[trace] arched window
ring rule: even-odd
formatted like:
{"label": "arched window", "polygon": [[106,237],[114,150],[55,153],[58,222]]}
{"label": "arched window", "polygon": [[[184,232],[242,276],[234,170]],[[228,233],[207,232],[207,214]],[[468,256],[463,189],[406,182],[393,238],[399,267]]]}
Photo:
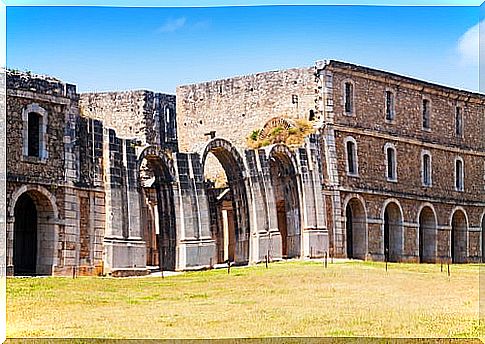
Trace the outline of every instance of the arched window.
{"label": "arched window", "polygon": [[351,137],[347,137],[345,141],[346,152],[347,164],[347,174],[353,176],[357,176],[358,174],[358,170],[357,149],[357,145],[355,139]]}
{"label": "arched window", "polygon": [[46,150],[47,135],[46,131],[47,127],[47,111],[35,103],[28,105],[23,111],[22,115],[23,123],[23,156],[27,158],[33,158],[37,160],[43,160],[47,159],[47,148]]}
{"label": "arched window", "polygon": [[460,156],[455,159],[455,187],[456,191],[463,191],[464,189],[464,167],[463,160]]}
{"label": "arched window", "polygon": [[432,184],[432,163],[431,154],[427,151],[423,151],[422,154],[422,182],[423,186],[430,187]]}
{"label": "arched window", "polygon": [[397,169],[396,154],[396,150],[393,144],[387,143],[384,148],[385,154],[386,168],[386,172],[387,180],[390,181],[397,181]]}

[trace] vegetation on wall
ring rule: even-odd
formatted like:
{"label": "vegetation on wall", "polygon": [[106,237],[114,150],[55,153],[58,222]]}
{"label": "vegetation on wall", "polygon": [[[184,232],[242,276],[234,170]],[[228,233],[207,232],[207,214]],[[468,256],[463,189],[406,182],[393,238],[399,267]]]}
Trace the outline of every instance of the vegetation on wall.
{"label": "vegetation on wall", "polygon": [[305,137],[311,134],[315,131],[311,123],[305,119],[296,119],[294,122],[294,126],[287,129],[281,126],[277,126],[271,129],[271,130],[267,136],[261,139],[261,129],[254,130],[247,136],[247,143],[248,147],[255,149],[271,145],[272,144],[282,143],[291,146],[299,146],[303,144]]}

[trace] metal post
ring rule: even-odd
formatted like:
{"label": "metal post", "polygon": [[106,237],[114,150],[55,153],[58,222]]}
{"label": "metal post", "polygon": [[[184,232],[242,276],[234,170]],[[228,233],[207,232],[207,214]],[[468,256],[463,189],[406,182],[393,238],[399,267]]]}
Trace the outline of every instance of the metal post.
{"label": "metal post", "polygon": [[325,251],[324,262],[325,268],[327,268],[327,251]]}
{"label": "metal post", "polygon": [[73,280],[75,277],[76,279],[76,266],[73,266],[72,275]]}
{"label": "metal post", "polygon": [[229,259],[228,259],[227,263],[228,261],[227,266],[228,270],[228,274],[230,274],[230,271],[231,263]]}
{"label": "metal post", "polygon": [[388,266],[389,250],[387,246],[385,249],[385,267],[387,273],[388,270]]}
{"label": "metal post", "polygon": [[450,275],[450,265],[448,260],[448,278]]}
{"label": "metal post", "polygon": [[268,268],[268,257],[269,256],[265,255],[265,266],[267,270]]}
{"label": "metal post", "polygon": [[310,259],[313,258],[313,248],[311,245],[310,250]]}
{"label": "metal post", "polygon": [[210,260],[209,269],[212,269],[213,268],[212,259],[211,257]]}

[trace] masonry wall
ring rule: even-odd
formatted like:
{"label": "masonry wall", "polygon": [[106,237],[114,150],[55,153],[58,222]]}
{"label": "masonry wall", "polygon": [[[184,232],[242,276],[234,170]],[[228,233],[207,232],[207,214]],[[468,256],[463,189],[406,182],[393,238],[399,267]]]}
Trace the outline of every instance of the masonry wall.
{"label": "masonry wall", "polygon": [[[347,187],[372,189],[419,196],[432,197],[444,200],[484,202],[485,198],[485,139],[485,120],[484,111],[485,97],[458,91],[444,91],[440,88],[426,87],[419,84],[401,81],[399,85],[390,78],[387,82],[370,73],[366,75],[354,70],[336,69],[333,74],[334,112],[334,119],[337,153],[340,158],[338,167],[341,184]],[[352,136],[357,142],[359,177],[348,177],[346,173],[346,159],[344,138]],[[386,158],[384,148],[385,143],[392,143],[396,149],[397,173],[397,182],[388,182],[386,176]],[[354,96],[355,114],[350,116],[343,112],[343,85],[346,80],[351,80],[354,84]],[[432,187],[422,187],[421,156],[423,149],[430,152],[432,160]],[[464,192],[455,191],[455,160],[459,156],[464,161]],[[395,107],[395,118],[392,122],[385,119],[385,90],[394,91]],[[430,99],[431,105],[431,127],[429,131],[422,128],[422,98]],[[463,108],[464,137],[456,137],[455,132],[455,108],[457,104]]]}
{"label": "masonry wall", "polygon": [[[7,233],[8,249],[8,263],[11,270],[14,264],[13,260],[15,213],[16,201],[21,194],[27,193],[34,201],[38,215],[38,237],[40,248],[37,259],[37,273],[66,275],[77,274],[100,274],[103,265],[102,242],[105,216],[104,205],[103,176],[101,172],[102,161],[99,157],[99,147],[102,142],[94,133],[93,124],[79,117],[78,96],[74,85],[67,84],[53,78],[9,71],[7,79],[8,87],[7,110],[7,168],[8,172],[7,179],[8,229]],[[45,144],[40,143],[40,157],[26,155],[27,137],[27,115],[29,111],[42,115],[40,126],[41,137]]]}
{"label": "masonry wall", "polygon": [[137,91],[114,92],[96,93],[87,93],[81,94],[80,99],[81,115],[102,121],[106,127],[115,129],[119,137],[124,138],[135,138],[141,141],[141,145],[150,144],[158,144],[173,151],[177,151],[177,141],[175,103],[175,96],[142,90]]}
{"label": "masonry wall", "polygon": [[[56,184],[64,180],[64,144],[65,114],[69,109],[70,99],[66,97],[63,84],[52,79],[32,79],[22,74],[13,74],[9,73],[7,77],[7,163],[7,176],[9,180],[32,182],[47,184]],[[48,159],[44,161],[38,158],[23,156],[23,131],[25,126],[22,114],[27,106],[34,103],[47,111],[47,125],[46,132],[47,136],[46,149],[48,153]]]}
{"label": "masonry wall", "polygon": [[315,111],[315,79],[313,68],[298,68],[281,71],[268,72],[192,85],[181,86],[177,88],[177,120],[180,151],[195,151],[198,146],[209,139],[205,134],[215,130],[215,136],[225,138],[239,148],[246,147],[246,138],[253,130],[261,129],[268,120],[274,117],[280,116],[292,118],[309,118],[310,110]]}
{"label": "masonry wall", "polygon": [[[327,173],[325,182],[334,188],[332,199],[333,234],[331,246],[335,247],[337,254],[345,256],[345,202],[351,197],[360,199],[367,213],[367,246],[369,258],[384,259],[383,228],[383,213],[386,202],[395,202],[403,208],[404,243],[401,260],[418,261],[419,210],[426,204],[430,205],[436,215],[436,259],[448,258],[450,250],[452,215],[458,209],[463,211],[467,219],[467,261],[476,261],[480,259],[481,218],[485,211],[485,139],[484,95],[453,89],[363,67],[331,61],[319,73],[321,90],[318,104],[326,125],[322,129],[325,139],[325,157],[323,166]],[[347,172],[347,157],[345,140],[350,136],[356,141],[358,175],[350,176]],[[392,144],[396,150],[397,181],[387,181],[385,144]],[[425,149],[431,154],[431,184],[429,188],[422,185],[422,153]],[[464,191],[455,190],[455,160],[458,156],[464,160]],[[353,84],[353,110],[351,114],[344,113],[344,86],[347,81]],[[386,90],[394,94],[394,120],[386,120]],[[463,109],[463,136],[456,136],[455,113],[457,105]],[[430,129],[423,129],[423,98],[430,101]]]}

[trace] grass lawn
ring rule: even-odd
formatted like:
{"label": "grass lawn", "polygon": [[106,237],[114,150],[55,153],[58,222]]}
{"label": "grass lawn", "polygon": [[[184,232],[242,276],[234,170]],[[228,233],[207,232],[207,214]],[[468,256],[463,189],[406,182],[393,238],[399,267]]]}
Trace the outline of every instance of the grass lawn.
{"label": "grass lawn", "polygon": [[270,264],[268,270],[262,265],[248,267],[232,268],[229,276],[226,270],[191,272],[171,277],[115,278],[80,277],[76,279],[55,277],[41,278],[8,278],[7,283],[7,337],[103,337],[126,338],[167,338],[301,336],[367,336],[392,337],[480,337],[484,326],[478,325],[479,287],[479,265],[452,265],[450,278],[438,265],[416,264],[390,264],[387,273],[383,263],[353,262],[329,264],[327,270],[318,262],[293,261]]}

